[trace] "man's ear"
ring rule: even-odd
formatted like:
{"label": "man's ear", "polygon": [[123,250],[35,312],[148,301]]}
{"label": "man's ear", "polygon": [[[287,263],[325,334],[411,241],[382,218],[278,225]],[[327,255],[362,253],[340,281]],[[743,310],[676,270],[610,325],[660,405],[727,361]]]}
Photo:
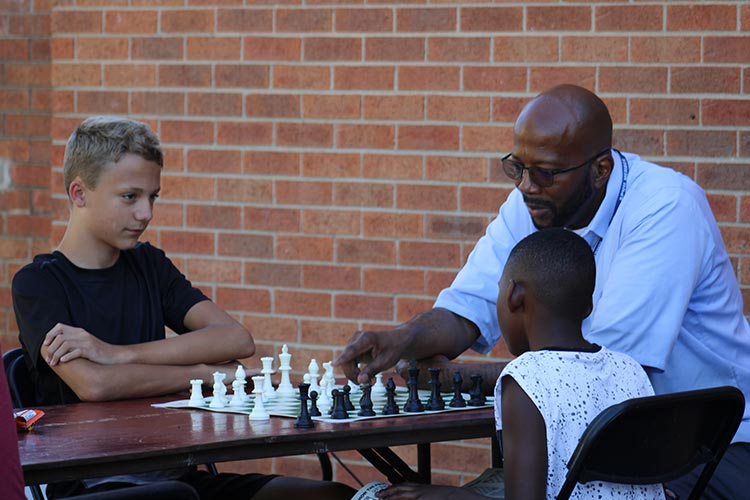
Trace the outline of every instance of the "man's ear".
{"label": "man's ear", "polygon": [[592,165],[594,168],[594,183],[596,188],[599,189],[606,186],[614,165],[614,161],[610,150],[605,155],[598,158],[596,162]]}
{"label": "man's ear", "polygon": [[70,184],[68,188],[68,195],[70,200],[73,205],[80,208],[85,206],[86,189],[84,184],[80,177],[76,177]]}
{"label": "man's ear", "polygon": [[506,298],[508,308],[513,313],[519,312],[523,309],[525,301],[525,288],[523,284],[511,279]]}

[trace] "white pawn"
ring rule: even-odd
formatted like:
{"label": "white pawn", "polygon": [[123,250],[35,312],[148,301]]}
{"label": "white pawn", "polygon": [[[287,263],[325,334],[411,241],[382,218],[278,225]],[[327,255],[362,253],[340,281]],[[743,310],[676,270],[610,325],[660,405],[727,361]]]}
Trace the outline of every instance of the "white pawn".
{"label": "white pawn", "polygon": [[386,388],[382,381],[383,377],[383,373],[379,373],[375,375],[376,381],[372,388],[371,393],[374,396],[382,396],[386,394]]}
{"label": "white pawn", "polygon": [[[242,382],[242,389],[241,394],[243,402],[247,401],[248,397],[246,393],[244,388],[246,385],[246,372],[243,366],[239,364],[235,372],[235,380]],[[234,388],[234,383],[233,386]]]}
{"label": "white pawn", "polygon": [[274,389],[272,383],[271,375],[273,372],[272,364],[273,362],[273,357],[261,357],[262,368],[261,373],[263,374],[263,378],[262,389],[266,402],[275,397]]}
{"label": "white pawn", "polygon": [[332,401],[330,396],[331,390],[329,387],[329,380],[324,376],[320,384],[320,390],[317,402],[318,410],[325,416],[327,416],[329,411],[332,404]]}
{"label": "white pawn", "polygon": [[214,379],[213,390],[213,396],[209,406],[210,408],[219,409],[224,408],[226,404],[225,394],[227,390],[224,381],[226,375],[221,372],[214,372],[213,375]]}
{"label": "white pawn", "polygon": [[263,393],[263,376],[252,377],[254,384],[253,394],[255,395],[254,401],[255,401],[253,409],[249,416],[249,420],[256,421],[266,421],[270,419],[270,416],[265,409]]}
{"label": "white pawn", "polygon": [[281,396],[291,396],[295,395],[295,391],[290,379],[290,373],[292,369],[290,364],[291,354],[288,353],[288,348],[285,343],[282,347],[282,352],[278,355],[280,362],[279,370],[281,373],[281,378],[279,386],[276,393]]}
{"label": "white pawn", "polygon": [[320,387],[318,383],[319,373],[319,366],[314,357],[310,363],[308,367],[308,371],[310,387],[309,390],[310,392],[315,391],[320,392]]}
{"label": "white pawn", "polygon": [[205,406],[205,399],[202,393],[202,388],[203,380],[199,379],[190,379],[191,387],[191,393],[189,403],[189,405],[194,406]]}
{"label": "white pawn", "polygon": [[235,379],[232,383],[233,393],[232,397],[229,403],[229,405],[234,407],[243,406],[245,402],[246,397],[244,387],[246,383],[245,380]]}

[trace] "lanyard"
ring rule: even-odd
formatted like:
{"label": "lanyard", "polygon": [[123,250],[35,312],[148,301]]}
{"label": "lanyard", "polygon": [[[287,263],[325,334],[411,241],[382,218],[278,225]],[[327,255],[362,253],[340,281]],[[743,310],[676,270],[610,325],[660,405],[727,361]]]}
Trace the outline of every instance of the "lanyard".
{"label": "lanyard", "polygon": [[[627,181],[630,168],[628,160],[625,157],[619,150],[612,148],[618,155],[620,160],[622,171],[622,177],[620,189],[616,203],[609,222],[607,226],[607,231],[625,195],[627,187]],[[595,256],[603,237],[597,239],[597,241],[592,250]]]}

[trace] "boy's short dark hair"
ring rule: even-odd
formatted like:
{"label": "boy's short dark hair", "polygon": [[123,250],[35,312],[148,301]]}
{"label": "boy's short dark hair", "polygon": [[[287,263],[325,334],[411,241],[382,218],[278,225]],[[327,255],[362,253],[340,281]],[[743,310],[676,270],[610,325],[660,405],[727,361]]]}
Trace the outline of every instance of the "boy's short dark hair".
{"label": "boy's short dark hair", "polygon": [[572,231],[560,228],[549,228],[535,232],[518,242],[509,255],[504,274],[506,279],[512,279],[522,284],[541,302],[557,313],[567,317],[585,318],[592,303],[592,297],[595,285],[596,270],[594,256],[587,242]]}
{"label": "boy's short dark hair", "polygon": [[163,168],[163,155],[158,137],[146,124],[128,118],[105,116],[96,116],[87,119],[80,124],[69,138],[65,150],[63,170],[64,182],[66,193],[75,177],[80,177],[87,187],[92,189],[96,187],[104,166],[119,161],[123,155],[130,153],[140,156],[145,160],[154,162]]}

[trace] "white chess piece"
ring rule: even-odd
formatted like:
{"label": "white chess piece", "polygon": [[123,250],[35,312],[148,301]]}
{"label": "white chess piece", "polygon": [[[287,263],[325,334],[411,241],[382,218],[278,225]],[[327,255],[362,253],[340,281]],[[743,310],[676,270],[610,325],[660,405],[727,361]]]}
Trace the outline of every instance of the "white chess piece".
{"label": "white chess piece", "polygon": [[264,400],[263,391],[263,376],[256,376],[252,378],[254,385],[253,393],[255,397],[254,400],[254,406],[252,411],[249,416],[249,420],[256,421],[266,421],[270,419],[270,417],[265,408],[263,398]]}
{"label": "white chess piece", "polygon": [[279,370],[281,373],[281,378],[279,386],[276,393],[281,396],[291,396],[295,395],[295,391],[290,379],[290,373],[292,369],[290,364],[291,354],[288,353],[288,348],[285,343],[282,347],[282,352],[278,355],[280,363]]}
{"label": "white chess piece", "polygon": [[234,407],[243,406],[245,402],[246,398],[244,386],[245,386],[246,382],[244,379],[235,379],[232,383],[233,393],[232,397],[228,405]]}
{"label": "white chess piece", "polygon": [[225,394],[226,396],[226,387],[224,383],[226,375],[221,372],[214,372],[213,375],[214,379],[213,390],[213,396],[209,405],[209,408],[220,409],[225,407],[226,403]]}
{"label": "white chess piece", "polygon": [[347,384],[350,388],[350,394],[358,394],[362,392],[360,387],[357,383],[353,382],[355,381],[347,380]]}
{"label": "white chess piece", "polygon": [[332,403],[330,395],[331,391],[328,386],[329,382],[327,378],[323,377],[320,384],[320,389],[317,404],[319,411],[325,416],[327,416],[330,409]]}
{"label": "white chess piece", "polygon": [[383,373],[379,373],[375,375],[376,381],[372,388],[371,393],[374,396],[382,396],[386,394],[386,390],[385,386],[382,381],[383,377]]}
{"label": "white chess piece", "polygon": [[323,365],[325,371],[323,376],[323,380],[324,379],[328,381],[328,385],[327,389],[330,393],[335,387],[335,377],[334,370],[332,362],[324,362]]}
{"label": "white chess piece", "polygon": [[235,380],[239,380],[242,384],[242,389],[241,394],[243,402],[247,401],[248,397],[245,391],[246,381],[246,372],[243,366],[239,364],[235,372]]}
{"label": "white chess piece", "polygon": [[315,391],[320,392],[320,387],[318,382],[319,374],[319,366],[314,357],[310,362],[308,367],[308,371],[310,387],[309,390],[310,392]]}
{"label": "white chess piece", "polygon": [[262,368],[261,372],[263,375],[263,380],[262,389],[266,402],[275,397],[274,389],[272,383],[271,375],[273,372],[272,364],[273,362],[273,357],[261,357]]}
{"label": "white chess piece", "polygon": [[189,403],[192,406],[205,406],[205,399],[202,393],[202,389],[203,379],[190,379],[191,387],[191,393]]}

